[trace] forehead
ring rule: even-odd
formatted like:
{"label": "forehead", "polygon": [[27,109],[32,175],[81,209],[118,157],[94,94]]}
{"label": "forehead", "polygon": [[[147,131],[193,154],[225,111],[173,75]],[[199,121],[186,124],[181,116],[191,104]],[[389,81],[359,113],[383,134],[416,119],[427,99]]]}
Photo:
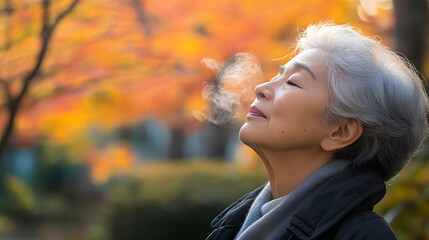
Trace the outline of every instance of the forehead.
{"label": "forehead", "polygon": [[300,63],[305,65],[313,72],[317,79],[318,78],[326,78],[327,72],[326,57],[325,53],[321,50],[317,49],[309,49],[311,50],[306,50],[302,52],[297,55],[286,64],[286,69],[290,69],[293,68],[296,63]]}

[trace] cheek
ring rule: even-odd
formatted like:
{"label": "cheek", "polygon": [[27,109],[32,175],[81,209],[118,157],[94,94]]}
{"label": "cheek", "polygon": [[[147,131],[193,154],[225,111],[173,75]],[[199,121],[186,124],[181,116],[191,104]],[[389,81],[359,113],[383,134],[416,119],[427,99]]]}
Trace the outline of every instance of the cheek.
{"label": "cheek", "polygon": [[282,134],[294,132],[301,134],[311,134],[316,130],[321,127],[324,106],[320,105],[320,100],[316,99],[315,100],[309,99],[300,99],[296,98],[286,102],[285,104],[279,104],[273,108],[273,117],[270,123],[269,132],[273,134]]}

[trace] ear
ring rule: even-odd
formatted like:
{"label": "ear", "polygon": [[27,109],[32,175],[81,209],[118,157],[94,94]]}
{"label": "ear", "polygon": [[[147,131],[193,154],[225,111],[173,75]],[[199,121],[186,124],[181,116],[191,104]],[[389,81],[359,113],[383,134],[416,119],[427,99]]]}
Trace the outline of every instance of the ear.
{"label": "ear", "polygon": [[350,145],[356,141],[362,135],[363,129],[362,123],[358,120],[353,118],[347,118],[341,119],[339,123],[333,125],[333,130],[330,131],[327,136],[322,139],[321,144],[322,149],[328,152],[330,152],[342,149]]}

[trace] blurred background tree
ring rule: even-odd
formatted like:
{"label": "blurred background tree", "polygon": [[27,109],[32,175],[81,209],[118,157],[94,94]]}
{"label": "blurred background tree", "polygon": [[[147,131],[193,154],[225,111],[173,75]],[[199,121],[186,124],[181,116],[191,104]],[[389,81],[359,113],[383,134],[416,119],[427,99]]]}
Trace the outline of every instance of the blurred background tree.
{"label": "blurred background tree", "polygon": [[[0,145],[0,163],[14,127],[15,119],[21,103],[28,90],[30,85],[33,80],[37,76],[42,65],[53,33],[57,26],[66,15],[70,13],[79,1],[79,0],[72,1],[68,7],[63,11],[59,13],[53,21],[51,19],[51,0],[43,0],[40,4],[42,11],[41,17],[40,38],[39,50],[37,52],[36,59],[32,65],[30,65],[29,73],[24,73],[23,79],[6,79],[0,78],[0,82],[3,88],[3,95],[4,99],[2,108],[6,108],[8,118],[3,130]],[[14,40],[16,36],[12,36],[13,25],[12,20],[15,10],[11,0],[5,0],[4,9],[3,11],[6,16],[6,22],[4,30],[5,40],[3,47],[4,52],[7,54],[8,50],[14,47]],[[18,89],[14,89],[16,92],[11,89],[11,84],[18,85]]]}
{"label": "blurred background tree", "polygon": [[[383,42],[410,59],[423,76],[427,76],[429,67],[427,50],[428,6],[427,0],[331,0],[291,1],[270,0],[208,1],[104,0],[1,0],[0,5],[0,78],[2,91],[0,101],[0,121],[2,138],[0,149],[0,237],[20,236],[32,239],[128,239],[165,239],[174,234],[177,239],[202,239],[209,231],[209,220],[224,207],[244,193],[266,181],[262,168],[256,156],[238,141],[239,121],[218,125],[196,120],[194,112],[212,108],[201,96],[203,82],[220,84],[212,72],[200,64],[203,58],[210,57],[224,63],[237,52],[250,51],[259,59],[267,81],[286,59],[272,60],[288,55],[299,30],[322,19],[332,19],[336,24],[348,23],[361,28],[366,34],[380,36]],[[388,196],[378,209],[381,214],[388,214],[401,239],[427,239],[429,230],[429,206],[427,193],[429,170],[425,147],[419,158],[391,183]],[[192,232],[185,224],[198,224],[198,231]],[[166,224],[165,229],[157,229],[155,224],[160,221]],[[183,208],[176,206],[177,200],[183,204]]]}

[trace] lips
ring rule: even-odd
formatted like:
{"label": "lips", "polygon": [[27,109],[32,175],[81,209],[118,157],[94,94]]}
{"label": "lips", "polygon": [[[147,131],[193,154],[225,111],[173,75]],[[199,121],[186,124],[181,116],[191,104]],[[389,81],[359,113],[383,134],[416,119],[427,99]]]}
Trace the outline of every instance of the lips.
{"label": "lips", "polygon": [[259,109],[253,106],[251,106],[247,115],[258,117],[265,118],[267,118]]}

